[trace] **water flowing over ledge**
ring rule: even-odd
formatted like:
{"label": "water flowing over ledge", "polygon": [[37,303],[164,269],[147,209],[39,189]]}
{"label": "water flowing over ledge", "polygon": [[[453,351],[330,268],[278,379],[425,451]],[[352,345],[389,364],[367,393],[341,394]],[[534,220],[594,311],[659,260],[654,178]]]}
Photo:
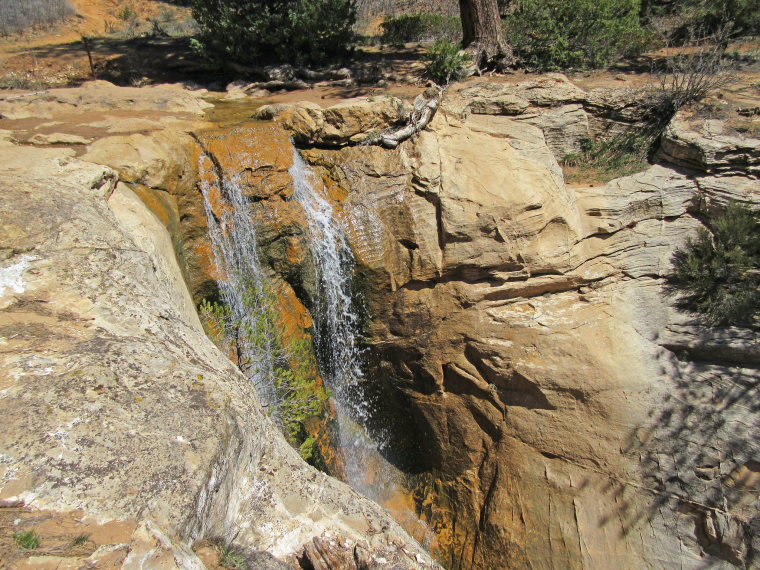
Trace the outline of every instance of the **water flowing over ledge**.
{"label": "water flowing over ledge", "polygon": [[[266,317],[267,305],[265,280],[258,253],[257,239],[250,206],[243,194],[238,179],[229,179],[209,154],[202,154],[199,163],[200,183],[217,270],[222,277],[218,282],[222,300],[232,313],[232,318],[246,334],[237,335],[236,342],[238,365],[254,384],[264,405],[277,417],[277,395],[274,383],[273,356],[273,345],[274,335],[269,321]],[[217,198],[222,202],[221,217],[217,217],[212,206],[212,193],[218,193]]]}
{"label": "water flowing over ledge", "polygon": [[[332,413],[327,436],[336,459],[329,470],[367,497],[389,508],[416,535],[429,535],[428,528],[418,518],[402,472],[383,456],[390,451],[389,420],[381,417],[371,389],[372,379],[366,376],[361,336],[362,304],[355,291],[354,278],[355,261],[340,207],[330,201],[326,189],[295,147],[291,146],[292,162],[288,170],[293,190],[284,200],[297,204],[305,239],[306,267],[313,280],[305,299],[313,320],[312,335],[321,377],[331,396]],[[277,423],[283,425],[282,396],[274,360],[278,355],[277,324],[272,322],[273,300],[271,290],[272,276],[267,273],[265,252],[257,235],[255,207],[240,176],[228,173],[213,152],[204,152],[200,159],[200,183],[219,280],[220,297],[230,312],[229,319],[235,323],[235,337],[232,352],[241,368],[256,386],[262,400]],[[251,165],[241,163],[234,168],[247,168]],[[239,160],[243,163],[250,158],[243,154]]]}

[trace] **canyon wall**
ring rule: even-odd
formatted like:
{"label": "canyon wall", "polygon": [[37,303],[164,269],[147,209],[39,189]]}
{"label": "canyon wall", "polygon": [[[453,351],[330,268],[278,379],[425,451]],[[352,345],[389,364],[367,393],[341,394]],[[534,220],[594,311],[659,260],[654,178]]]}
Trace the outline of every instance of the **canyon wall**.
{"label": "canyon wall", "polygon": [[417,475],[419,505],[438,533],[438,554],[450,568],[725,568],[754,566],[758,547],[757,340],[753,330],[707,327],[692,315],[678,311],[664,284],[674,249],[732,199],[756,206],[760,198],[758,141],[730,134],[719,121],[688,121],[685,114],[670,124],[655,164],[639,174],[596,185],[565,185],[556,160],[578,150],[584,136],[617,132],[641,119],[636,91],[621,89],[580,90],[559,75],[515,85],[481,82],[450,91],[430,127],[396,151],[364,146],[340,146],[320,133],[335,130],[335,117],[278,108],[275,118],[309,149],[303,152],[329,183],[347,189],[343,206],[357,256],[369,314],[368,341],[374,360],[370,377],[385,388],[385,417],[403,428],[395,446],[398,463]]}
{"label": "canyon wall", "polygon": [[[366,312],[367,388],[377,399],[377,428],[392,426],[388,457],[407,473],[420,513],[438,533],[433,552],[450,568],[749,568],[757,564],[760,473],[758,450],[757,339],[752,329],[705,327],[694,316],[677,310],[664,282],[674,249],[731,200],[758,204],[758,141],[730,134],[719,121],[696,122],[681,114],[667,129],[654,165],[640,173],[604,184],[566,186],[557,160],[579,149],[583,138],[632,126],[641,117],[635,93],[620,89],[581,90],[559,75],[517,84],[478,81],[450,90],[429,128],[395,150],[352,144],[405,120],[411,108],[395,100],[350,101],[328,111],[311,104],[264,108],[260,115],[279,123],[250,123],[210,135],[197,97],[155,92],[152,105],[145,89],[117,93],[101,84],[111,108],[88,106],[87,89],[0,104],[7,121],[48,117],[4,137],[6,163],[1,174],[8,206],[3,212],[3,307],[1,408],[13,427],[2,438],[0,507],[61,516],[73,512],[93,528],[125,521],[120,539],[102,543],[84,559],[111,553],[146,568],[203,567],[189,547],[196,539],[217,536],[291,560],[300,553],[336,568],[366,565],[365,554],[409,566],[431,564],[417,546],[381,509],[301,462],[263,415],[253,389],[199,331],[192,306],[215,293],[215,271],[198,181],[198,133],[226,171],[241,181],[256,218],[262,256],[278,286],[288,326],[308,330],[314,288],[304,215],[292,198],[292,135],[317,173],[349,232]],[[138,128],[113,111],[121,97],[147,118]],[[73,150],[57,148],[62,134],[87,139]],[[32,133],[48,137],[35,147]]]}

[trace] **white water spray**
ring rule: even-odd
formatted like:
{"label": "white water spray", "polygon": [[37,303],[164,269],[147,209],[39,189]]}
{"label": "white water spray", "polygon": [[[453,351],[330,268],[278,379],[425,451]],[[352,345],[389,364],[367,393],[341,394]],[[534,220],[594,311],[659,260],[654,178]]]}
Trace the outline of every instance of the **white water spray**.
{"label": "white water spray", "polygon": [[[263,404],[276,415],[277,395],[274,380],[273,341],[275,337],[267,314],[269,301],[267,297],[265,281],[258,254],[257,238],[250,205],[243,193],[238,180],[227,178],[208,155],[202,154],[199,167],[202,191],[216,265],[220,275],[219,286],[223,302],[232,312],[232,318],[239,332],[237,340],[238,359],[241,369],[256,386]],[[212,192],[219,198],[216,212],[212,205]]]}
{"label": "white water spray", "polygon": [[337,411],[338,442],[344,457],[347,483],[368,497],[380,502],[388,499],[397,491],[402,474],[379,454],[387,440],[382,433],[374,433],[374,440],[367,435],[367,426],[373,412],[372,405],[363,389],[362,354],[358,346],[359,316],[353,300],[352,289],[354,259],[344,229],[329,201],[317,191],[312,172],[299,153],[294,149],[294,161],[290,171],[295,186],[294,197],[302,205],[309,225],[310,247],[317,279],[317,291],[314,310],[315,340],[325,382],[333,393]]}
{"label": "white water spray", "polygon": [[[294,181],[294,197],[303,208],[308,224],[310,249],[316,276],[316,292],[312,309],[315,347],[319,357],[322,377],[332,393],[336,408],[338,429],[335,444],[344,460],[346,482],[359,492],[381,504],[389,504],[403,493],[403,474],[384,458],[381,452],[388,439],[381,430],[373,430],[374,441],[366,432],[374,410],[363,388],[366,381],[362,369],[362,352],[359,346],[359,314],[354,304],[352,290],[354,259],[344,228],[332,205],[318,190],[311,171],[295,148],[294,161],[289,171]],[[266,280],[260,262],[255,227],[250,203],[237,180],[228,178],[211,156],[203,155],[200,162],[201,185],[216,265],[222,277],[219,282],[222,299],[232,312],[232,319],[243,332],[237,339],[241,368],[256,385],[262,401],[277,419],[277,390],[274,381],[274,332],[267,311],[271,310],[266,290]],[[426,531],[425,525],[409,509],[399,514],[409,523]]]}

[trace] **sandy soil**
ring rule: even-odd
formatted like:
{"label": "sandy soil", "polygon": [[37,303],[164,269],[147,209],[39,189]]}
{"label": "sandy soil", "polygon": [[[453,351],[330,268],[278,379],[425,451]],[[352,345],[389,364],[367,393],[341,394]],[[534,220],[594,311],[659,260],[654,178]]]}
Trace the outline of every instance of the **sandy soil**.
{"label": "sandy soil", "polygon": [[[0,86],[7,87],[16,84],[31,88],[47,86],[62,86],[79,83],[91,78],[91,70],[82,39],[83,35],[92,38],[95,63],[105,68],[109,61],[124,57],[129,50],[127,29],[133,25],[133,35],[140,35],[151,27],[150,19],[154,19],[163,14],[173,14],[176,20],[183,21],[190,16],[189,9],[176,6],[160,0],[70,0],[77,12],[76,16],[63,21],[51,29],[43,31],[36,30],[8,37],[0,37],[0,81]],[[129,21],[124,20],[124,7],[132,10]],[[151,59],[157,55],[152,52]],[[163,47],[159,42],[158,49]]]}

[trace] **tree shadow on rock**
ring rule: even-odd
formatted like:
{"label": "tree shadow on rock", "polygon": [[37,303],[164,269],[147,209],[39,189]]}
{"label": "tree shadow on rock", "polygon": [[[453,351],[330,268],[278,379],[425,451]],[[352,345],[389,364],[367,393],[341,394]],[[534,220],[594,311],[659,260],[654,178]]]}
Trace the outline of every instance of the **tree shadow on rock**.
{"label": "tree shadow on rock", "polygon": [[[626,535],[646,521],[655,533],[663,532],[680,540],[700,565],[690,567],[715,568],[729,564],[740,567],[749,567],[760,558],[758,531],[760,527],[757,499],[760,488],[760,371],[756,364],[732,362],[730,352],[715,347],[715,330],[730,335],[730,331],[712,328],[689,327],[688,334],[683,331],[663,343],[675,356],[672,369],[662,371],[664,398],[650,411],[648,422],[631,433],[624,451],[626,455],[638,458],[643,479],[641,487],[633,490],[623,482],[611,481],[605,491],[615,505],[614,516],[621,521],[621,534]],[[648,505],[634,496],[643,492],[652,495]]]}

